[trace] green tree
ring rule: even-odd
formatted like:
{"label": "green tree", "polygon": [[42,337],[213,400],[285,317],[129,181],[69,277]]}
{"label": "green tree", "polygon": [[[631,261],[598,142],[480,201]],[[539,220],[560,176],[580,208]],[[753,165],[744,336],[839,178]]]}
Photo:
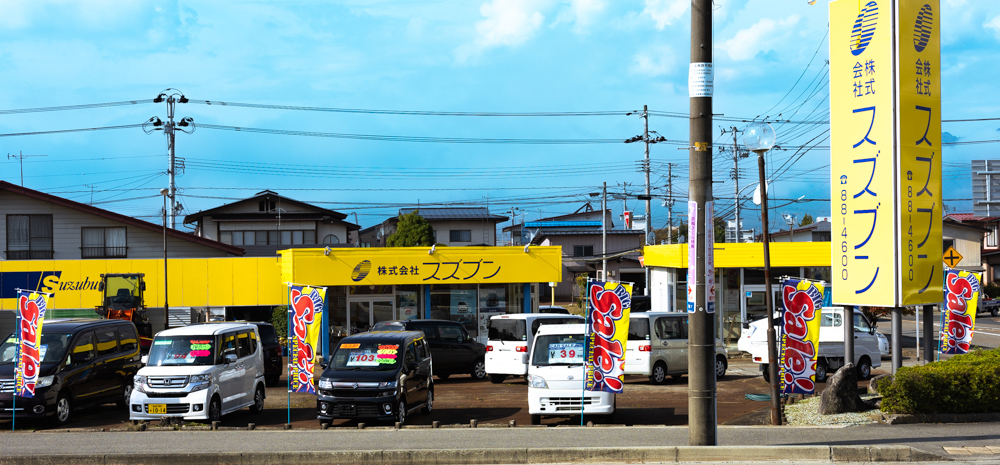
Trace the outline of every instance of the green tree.
{"label": "green tree", "polygon": [[271,319],[271,324],[273,325],[279,341],[283,344],[285,343],[285,339],[288,335],[288,310],[287,306],[275,306],[273,309]]}
{"label": "green tree", "polygon": [[727,222],[724,218],[716,217],[714,219],[714,243],[726,243],[726,232]]}
{"label": "green tree", "polygon": [[799,226],[804,226],[809,225],[814,223],[814,219],[809,213],[805,213],[803,216]]}
{"label": "green tree", "polygon": [[425,218],[419,215],[418,209],[413,212],[401,215],[400,214],[396,232],[388,237],[386,243],[388,247],[428,247],[435,244],[432,228]]}

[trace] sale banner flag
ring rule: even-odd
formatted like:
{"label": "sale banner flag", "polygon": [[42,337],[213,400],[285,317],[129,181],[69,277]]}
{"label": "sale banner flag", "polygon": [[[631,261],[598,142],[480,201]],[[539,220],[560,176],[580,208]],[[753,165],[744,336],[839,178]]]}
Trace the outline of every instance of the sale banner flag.
{"label": "sale banner flag", "polygon": [[290,285],[289,313],[291,314],[291,326],[290,330],[292,337],[290,376],[289,388],[291,392],[310,393],[316,394],[316,389],[313,377],[314,360],[319,351],[319,339],[322,328],[321,319],[324,307],[326,288]]}
{"label": "sale banner flag", "polygon": [[632,285],[613,282],[590,281],[588,285],[589,301],[588,305],[586,335],[587,343],[586,354],[586,391],[623,392],[624,378],[624,360],[628,331],[631,303]]}
{"label": "sale banner flag", "polygon": [[981,292],[981,273],[949,269],[945,273],[945,308],[942,314],[942,319],[939,350],[943,354],[963,354],[969,351],[974,330],[976,314],[978,310]]}
{"label": "sale banner flag", "polygon": [[34,292],[21,289],[18,293],[18,325],[16,333],[18,339],[15,376],[15,395],[23,397],[34,397],[41,361],[45,353],[40,344],[43,324],[48,302],[48,294]]}
{"label": "sale banner flag", "polygon": [[780,378],[782,385],[782,394],[813,394],[815,390],[816,365],[818,360],[818,347],[824,289],[823,283],[797,279],[786,279],[782,286],[783,311],[781,316],[780,333]]}

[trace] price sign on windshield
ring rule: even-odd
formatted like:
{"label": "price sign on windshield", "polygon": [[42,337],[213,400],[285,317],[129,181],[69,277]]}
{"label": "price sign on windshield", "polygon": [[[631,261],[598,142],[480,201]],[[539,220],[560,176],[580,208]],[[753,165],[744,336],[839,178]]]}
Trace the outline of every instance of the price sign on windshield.
{"label": "price sign on windshield", "polygon": [[378,366],[379,362],[376,354],[368,350],[360,351],[351,351],[348,359],[347,366]]}
{"label": "price sign on windshield", "polygon": [[567,364],[577,364],[583,362],[583,343],[551,343],[548,350],[549,354],[548,364],[555,364],[560,363]]}

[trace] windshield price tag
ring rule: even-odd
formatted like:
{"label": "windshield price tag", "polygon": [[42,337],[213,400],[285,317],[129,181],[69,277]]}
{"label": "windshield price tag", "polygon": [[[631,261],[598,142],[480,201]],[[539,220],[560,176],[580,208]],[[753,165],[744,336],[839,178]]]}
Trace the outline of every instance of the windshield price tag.
{"label": "windshield price tag", "polygon": [[348,367],[357,366],[378,366],[379,362],[378,355],[369,350],[359,351],[352,351],[349,355],[347,365]]}
{"label": "windshield price tag", "polygon": [[553,343],[549,345],[549,357],[548,364],[571,363],[583,363],[583,343]]}

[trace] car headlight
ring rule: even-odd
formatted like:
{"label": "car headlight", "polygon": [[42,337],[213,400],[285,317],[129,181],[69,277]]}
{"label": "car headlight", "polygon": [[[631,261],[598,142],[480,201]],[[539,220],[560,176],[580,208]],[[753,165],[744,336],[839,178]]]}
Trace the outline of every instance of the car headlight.
{"label": "car headlight", "polygon": [[382,382],[378,385],[380,389],[385,389],[396,388],[398,385],[398,381],[390,381],[388,382]]}
{"label": "car headlight", "polygon": [[319,381],[318,387],[321,389],[325,389],[329,390],[333,388],[333,384],[331,380],[327,379],[322,379],[322,377]]}
{"label": "car headlight", "polygon": [[146,393],[147,391],[145,389],[147,378],[146,376],[135,376],[133,384],[134,384],[133,389],[139,392]]}
{"label": "car headlight", "polygon": [[543,389],[547,389],[548,387],[545,379],[540,376],[534,375],[529,374],[527,378],[528,383],[529,387],[534,388]]}
{"label": "car headlight", "polygon": [[36,380],[35,387],[36,388],[49,387],[54,381],[54,376],[48,376],[44,377],[41,377]]}
{"label": "car headlight", "polygon": [[189,377],[189,382],[192,386],[191,392],[194,392],[206,389],[210,387],[212,383],[212,374],[203,374],[201,375],[194,375]]}

